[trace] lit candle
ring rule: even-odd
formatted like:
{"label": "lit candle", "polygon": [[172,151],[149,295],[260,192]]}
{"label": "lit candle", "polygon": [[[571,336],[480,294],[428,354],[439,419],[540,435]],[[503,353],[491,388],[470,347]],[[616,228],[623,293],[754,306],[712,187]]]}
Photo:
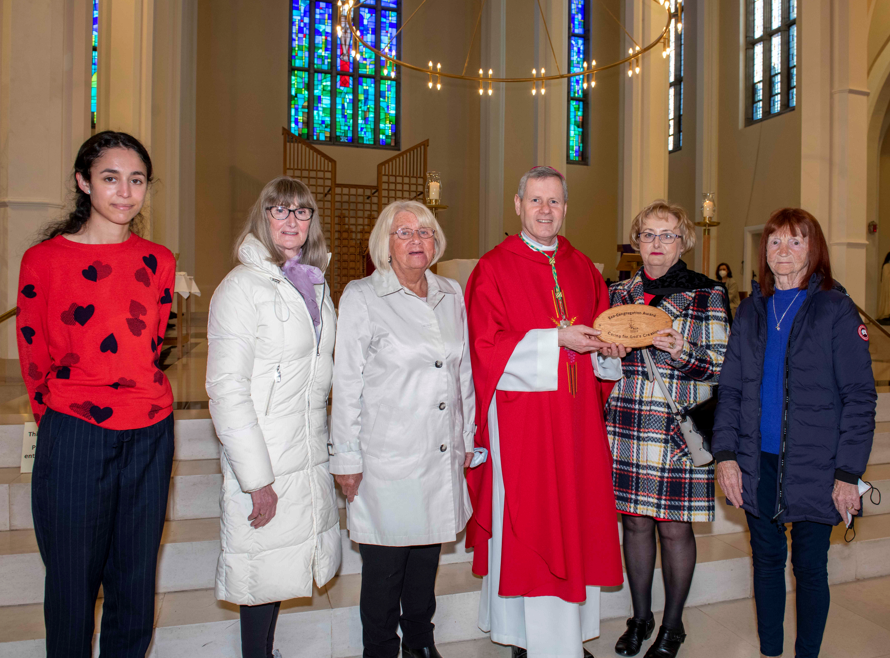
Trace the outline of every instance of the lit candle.
{"label": "lit candle", "polygon": [[440,183],[432,180],[429,184],[429,195],[430,201],[438,201],[440,197]]}
{"label": "lit candle", "polygon": [[704,201],[702,208],[703,216],[706,218],[713,218],[715,214],[715,203],[709,199]]}

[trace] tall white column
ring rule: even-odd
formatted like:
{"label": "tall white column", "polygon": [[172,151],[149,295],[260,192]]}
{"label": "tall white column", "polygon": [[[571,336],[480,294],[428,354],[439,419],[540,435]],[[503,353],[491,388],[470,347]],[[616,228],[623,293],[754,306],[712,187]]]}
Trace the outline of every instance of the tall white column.
{"label": "tall white column", "polygon": [[[668,190],[667,107],[668,74],[667,60],[662,57],[659,47],[642,56],[641,74],[626,78],[626,68],[621,71],[623,78],[621,113],[622,139],[618,234],[623,241],[629,233],[631,222],[636,214],[653,200],[666,197]],[[642,47],[658,37],[665,27],[667,15],[665,10],[650,0],[625,0],[623,10],[623,23],[637,43],[625,38],[622,54],[627,54],[628,50],[638,44]]]}
{"label": "tall white column", "polygon": [[[719,56],[719,21],[720,3],[698,0],[695,5],[696,16],[694,37],[697,43],[696,54],[696,205],[688,210],[694,222],[701,220],[700,201],[704,192],[717,192],[718,182],[718,140]],[[717,261],[717,245],[719,238],[719,228],[711,230],[710,269],[714,271]],[[699,246],[695,253],[695,270],[702,271],[703,251]],[[697,244],[702,245],[702,229],[697,229]],[[717,202],[718,213],[716,218],[719,223],[720,198]],[[713,272],[706,272],[709,277]]]}
{"label": "tall white column", "polygon": [[[480,256],[496,246],[503,240],[504,198],[504,150],[505,94],[501,85],[495,85],[493,96],[487,97],[488,84],[480,101],[481,120],[480,125],[480,197],[479,220],[479,252]],[[506,73],[506,0],[491,0],[485,5],[482,22],[480,66],[487,76],[488,69],[493,69],[500,78]]]}
{"label": "tall white column", "polygon": [[801,205],[822,222],[830,248],[833,274],[847,289],[852,298],[861,306],[865,304],[867,248],[866,222],[867,171],[866,152],[868,96],[866,54],[868,31],[866,0],[814,0],[798,4],[800,15],[800,110],[802,114],[802,155]]}
{"label": "tall white column", "polygon": [[[0,312],[4,312],[16,304],[19,265],[22,254],[36,239],[38,230],[49,220],[60,218],[67,196],[74,156],[79,146],[90,134],[89,101],[92,7],[90,0],[0,0]],[[0,360],[17,359],[14,322],[10,320],[0,325]]]}

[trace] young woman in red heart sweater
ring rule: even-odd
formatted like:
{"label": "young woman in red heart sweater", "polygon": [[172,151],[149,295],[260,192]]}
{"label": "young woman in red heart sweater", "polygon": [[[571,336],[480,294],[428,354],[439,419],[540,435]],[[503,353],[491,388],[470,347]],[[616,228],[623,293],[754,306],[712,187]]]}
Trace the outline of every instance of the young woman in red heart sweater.
{"label": "young woman in red heart sweater", "polygon": [[151,641],[157,556],[164,524],[174,448],[171,386],[157,364],[171,307],[176,260],[168,249],[137,236],[140,214],[152,176],[151,160],[144,146],[129,134],[104,131],[84,142],[75,161],[75,206],[66,218],[44,230],[41,241],[26,252],[21,263],[18,300],[17,335],[21,368],[39,431],[32,481],[32,510],[37,541],[46,568],[45,609],[47,657],[89,658],[94,628],[94,610],[100,583],[105,589],[100,641],[102,655],[143,657]]}

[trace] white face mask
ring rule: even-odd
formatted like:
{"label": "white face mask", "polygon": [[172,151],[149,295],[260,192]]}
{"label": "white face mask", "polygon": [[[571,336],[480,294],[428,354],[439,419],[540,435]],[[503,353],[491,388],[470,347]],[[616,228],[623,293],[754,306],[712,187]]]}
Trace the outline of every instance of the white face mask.
{"label": "white face mask", "polygon": [[727,275],[727,271],[725,270],[719,270],[718,272],[718,276],[722,278],[726,277]]}

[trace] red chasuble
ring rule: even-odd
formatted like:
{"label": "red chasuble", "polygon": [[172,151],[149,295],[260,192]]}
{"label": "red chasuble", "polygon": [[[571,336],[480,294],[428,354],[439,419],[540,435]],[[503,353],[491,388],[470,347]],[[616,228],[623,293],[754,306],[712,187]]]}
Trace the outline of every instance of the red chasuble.
{"label": "red chasuble", "polygon": [[[590,355],[576,355],[577,395],[569,391],[569,360],[565,349],[560,348],[558,390],[550,392],[521,392],[495,391],[513,351],[529,330],[555,328],[560,320],[554,304],[554,280],[548,258],[525,245],[519,236],[511,236],[481,258],[468,281],[466,293],[471,355],[476,393],[477,446],[490,448],[487,418],[492,396],[497,395],[500,453],[506,493],[499,595],[504,596],[555,596],[572,603],[586,600],[585,586],[618,586],[623,581],[612,474],[612,462],[603,416],[606,388],[595,376]],[[609,307],[608,289],[594,264],[561,236],[555,262],[560,286],[564,294],[568,320],[591,327],[598,314]],[[488,541],[492,535],[493,468],[491,460],[467,473],[474,514],[467,528],[467,546],[474,549],[473,572],[488,575]]]}

